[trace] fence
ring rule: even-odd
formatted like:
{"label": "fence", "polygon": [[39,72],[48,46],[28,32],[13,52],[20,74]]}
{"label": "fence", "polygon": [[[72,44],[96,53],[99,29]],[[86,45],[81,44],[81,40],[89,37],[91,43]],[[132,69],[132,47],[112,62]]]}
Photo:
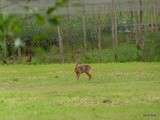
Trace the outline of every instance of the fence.
{"label": "fence", "polygon": [[[80,1],[76,2],[70,2],[64,7],[58,10],[57,14],[61,16],[60,23],[58,26],[52,26],[48,25],[44,26],[39,26],[35,24],[34,19],[33,21],[34,16],[29,17],[27,18],[23,27],[24,31],[21,35],[14,35],[13,41],[8,38],[7,47],[8,52],[6,56],[7,58],[14,59],[14,61],[18,61],[19,57],[22,62],[22,56],[27,56],[27,61],[32,62],[36,61],[49,63],[56,62],[73,62],[80,58],[82,62],[84,58],[88,59],[83,62],[93,62],[89,59],[92,59],[96,56],[98,58],[94,61],[97,62],[114,61],[114,59],[119,59],[115,56],[120,56],[118,52],[118,47],[122,44],[127,44],[127,46],[135,46],[135,49],[140,49],[138,50],[144,51],[144,45],[147,39],[151,39],[146,34],[158,33],[160,29],[160,2],[157,0],[150,1],[144,0],[143,1],[139,0],[127,0],[121,2],[117,1],[113,2],[108,1],[99,3],[93,2]],[[18,50],[14,48],[18,40],[15,40],[15,36],[21,38],[22,43],[25,43]],[[13,11],[5,8],[7,5],[3,6],[1,5],[2,12],[6,13],[8,11],[11,15]],[[47,8],[42,8],[40,4],[38,12],[42,13]],[[13,13],[20,16],[25,13],[25,10],[22,12]],[[126,52],[122,52],[123,56],[125,57]],[[109,53],[106,52],[112,50],[116,50]],[[110,56],[111,53],[114,57],[112,59]],[[133,60],[137,60],[137,58],[133,58]],[[129,51],[132,57],[133,54]],[[127,57],[126,61],[129,59]],[[81,56],[81,58],[79,57],[76,56]],[[105,58],[104,56],[107,54]],[[145,54],[141,55],[141,57]],[[34,11],[37,12],[37,10]]]}

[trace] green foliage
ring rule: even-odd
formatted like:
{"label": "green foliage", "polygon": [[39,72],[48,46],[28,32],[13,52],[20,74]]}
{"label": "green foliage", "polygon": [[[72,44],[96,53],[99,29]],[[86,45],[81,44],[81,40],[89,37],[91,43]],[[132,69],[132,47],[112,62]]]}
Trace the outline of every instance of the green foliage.
{"label": "green foliage", "polygon": [[49,7],[47,10],[47,14],[49,15],[54,11],[57,9],[54,7]]}
{"label": "green foliage", "polygon": [[104,50],[100,51],[96,50],[89,51],[83,55],[82,54],[81,61],[83,63],[95,63],[106,62],[110,62],[114,61],[113,56],[112,50],[108,49]]}
{"label": "green foliage", "polygon": [[[83,41],[84,37],[83,30],[83,22],[81,16],[82,15],[78,15],[73,17],[61,17],[54,14],[54,12],[57,8],[56,5],[61,6],[64,1],[63,0],[58,2],[54,5],[49,8],[48,9],[45,15],[33,13],[29,15],[21,16],[15,16],[0,15],[0,46],[2,55],[4,51],[3,49],[5,46],[3,42],[6,34],[12,33],[14,38],[21,38],[24,43],[27,39],[28,40],[32,41],[33,45],[37,50],[34,50],[34,63],[57,63],[60,59],[59,55],[58,46],[58,40],[57,29],[56,25],[59,25],[61,29],[61,33],[64,45],[64,52],[65,62],[75,62],[75,54],[74,54],[77,49],[83,49]],[[85,17],[86,21],[86,32],[87,48],[86,52],[82,52],[81,62],[88,63],[94,63],[99,62],[105,63],[110,62],[114,62],[112,47],[111,21],[111,17],[105,16],[97,17],[92,15],[88,15]],[[126,27],[131,24],[131,17],[127,18],[127,15],[123,14],[119,20],[118,25],[118,40],[119,44],[117,50],[118,58],[118,62],[124,62],[135,61],[139,60],[137,56],[139,52],[143,52],[145,61],[160,61],[160,44],[159,40],[160,36],[159,33],[153,33],[145,31],[145,47],[144,51],[137,51],[137,48],[135,46],[134,36],[131,38],[126,31],[128,29],[129,31],[132,26]],[[101,26],[101,35],[102,51],[97,50],[98,34],[97,27]],[[56,51],[51,53],[50,50],[52,46],[56,46]]]}
{"label": "green foliage", "polygon": [[118,56],[118,61],[120,62],[124,62],[137,61],[137,50],[136,46],[131,44],[132,45],[128,44],[123,44],[119,46],[117,50]]}
{"label": "green foliage", "polygon": [[160,61],[160,41],[159,43],[160,39],[160,35],[158,31],[157,33],[146,33],[145,38],[145,48],[143,52],[144,52],[144,56],[146,61]]}
{"label": "green foliage", "polygon": [[58,7],[62,7],[67,1],[68,3],[68,0],[56,0],[55,3],[55,5],[50,7],[48,7],[47,12],[46,10],[47,15],[51,15]]}
{"label": "green foliage", "polygon": [[36,53],[33,58],[32,64],[40,64],[49,63],[53,63],[54,60],[54,63],[58,63],[59,62],[59,58],[58,49],[59,48],[53,47],[48,51],[47,52],[42,48],[36,48],[34,49],[34,53]]}
{"label": "green foliage", "polygon": [[21,22],[18,18],[17,16],[9,16],[1,14],[0,17],[0,31],[4,33],[5,32],[19,33],[21,30],[21,26],[22,26]]}
{"label": "green foliage", "polygon": [[69,1],[70,0],[56,0],[55,6],[60,7],[62,7],[65,3]]}
{"label": "green foliage", "polygon": [[[84,55],[83,54],[81,59],[82,63],[95,63],[100,62],[105,63],[110,62],[114,62],[113,50],[111,49],[105,49],[101,51],[95,50],[93,50],[86,52]],[[133,45],[127,44],[123,44],[119,46],[117,50],[118,54],[118,62],[123,62],[136,61],[137,59],[137,50],[135,46]]]}
{"label": "green foliage", "polygon": [[53,25],[55,25],[59,24],[59,18],[61,17],[56,16],[52,16],[48,18],[48,22]]}
{"label": "green foliage", "polygon": [[36,22],[38,25],[44,25],[46,21],[45,22],[45,17],[39,14],[35,14]]}

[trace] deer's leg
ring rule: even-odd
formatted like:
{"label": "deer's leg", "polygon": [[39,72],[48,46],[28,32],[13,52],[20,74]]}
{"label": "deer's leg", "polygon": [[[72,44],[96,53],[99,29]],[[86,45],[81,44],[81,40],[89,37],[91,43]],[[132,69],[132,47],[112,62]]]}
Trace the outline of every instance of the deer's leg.
{"label": "deer's leg", "polygon": [[89,81],[92,77],[90,73],[88,72],[85,73],[88,75],[89,79]]}
{"label": "deer's leg", "polygon": [[77,80],[79,80],[80,75],[81,74],[77,73],[76,72]]}

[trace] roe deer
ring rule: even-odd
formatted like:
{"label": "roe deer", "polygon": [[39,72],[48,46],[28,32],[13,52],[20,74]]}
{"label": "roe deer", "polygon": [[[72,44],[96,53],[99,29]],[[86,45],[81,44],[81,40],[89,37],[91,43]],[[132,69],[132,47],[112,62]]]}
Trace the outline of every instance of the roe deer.
{"label": "roe deer", "polygon": [[89,65],[85,65],[79,64],[77,63],[75,67],[75,71],[77,78],[78,81],[80,76],[83,72],[84,73],[89,77],[89,81],[90,80],[92,76],[91,75],[90,70],[91,72],[91,67]]}

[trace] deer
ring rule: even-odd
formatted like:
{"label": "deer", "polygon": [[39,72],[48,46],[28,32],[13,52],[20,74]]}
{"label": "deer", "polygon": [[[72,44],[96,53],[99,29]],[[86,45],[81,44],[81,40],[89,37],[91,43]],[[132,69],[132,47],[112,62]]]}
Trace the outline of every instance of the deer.
{"label": "deer", "polygon": [[74,70],[76,74],[77,80],[79,80],[80,75],[84,73],[89,77],[89,79],[90,81],[92,77],[90,71],[91,73],[91,66],[87,65],[83,65],[83,64],[76,63],[75,68],[75,70]]}

